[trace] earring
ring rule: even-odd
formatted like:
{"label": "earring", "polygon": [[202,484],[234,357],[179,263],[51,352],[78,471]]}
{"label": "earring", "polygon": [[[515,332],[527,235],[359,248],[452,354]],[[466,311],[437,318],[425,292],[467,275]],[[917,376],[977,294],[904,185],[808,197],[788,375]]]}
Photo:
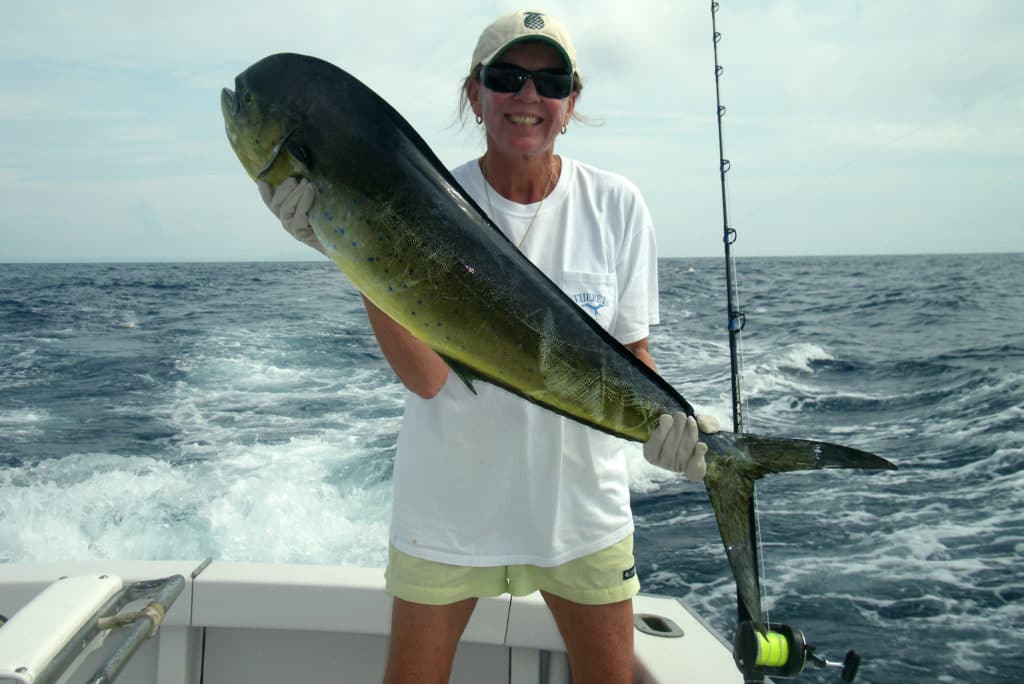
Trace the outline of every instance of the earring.
{"label": "earring", "polygon": [[479,115],[478,114],[475,118],[476,125],[477,124],[478,125],[482,124],[483,120],[483,117]]}
{"label": "earring", "polygon": [[565,134],[567,133],[567,125],[562,127],[560,133],[564,135]]}

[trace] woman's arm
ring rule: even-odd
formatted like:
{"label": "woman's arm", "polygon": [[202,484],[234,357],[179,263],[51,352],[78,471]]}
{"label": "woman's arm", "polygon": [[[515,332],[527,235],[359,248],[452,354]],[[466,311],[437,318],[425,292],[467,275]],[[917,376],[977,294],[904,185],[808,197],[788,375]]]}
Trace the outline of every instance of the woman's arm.
{"label": "woman's arm", "polygon": [[657,368],[649,349],[649,338],[644,338],[635,342],[623,345],[628,349],[640,360],[652,369],[657,372]]}
{"label": "woman's arm", "polygon": [[397,376],[410,391],[426,400],[435,396],[445,384],[449,371],[446,362],[424,342],[415,337],[407,330],[396,322],[364,296],[363,299],[370,324],[384,356]]}

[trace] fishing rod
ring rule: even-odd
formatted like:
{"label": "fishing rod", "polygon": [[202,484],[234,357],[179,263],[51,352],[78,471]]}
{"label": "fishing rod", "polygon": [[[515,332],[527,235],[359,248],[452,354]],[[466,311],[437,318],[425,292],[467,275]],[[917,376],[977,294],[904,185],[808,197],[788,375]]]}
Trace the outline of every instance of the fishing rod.
{"label": "fishing rod", "polygon": [[[814,646],[807,643],[802,632],[788,625],[768,623],[768,630],[764,634],[755,627],[748,610],[740,598],[737,586],[737,628],[733,651],[734,661],[748,683],[764,683],[766,677],[791,678],[800,674],[808,661],[822,668],[841,668],[841,681],[853,682],[860,666],[860,657],[853,649],[847,653],[843,662],[834,662],[816,654]],[[740,381],[741,374],[739,345],[740,335],[746,324],[746,317],[739,307],[735,263],[732,249],[738,234],[729,224],[726,175],[732,167],[724,152],[723,120],[726,110],[721,101],[720,82],[724,69],[719,62],[718,51],[721,35],[717,28],[716,16],[719,9],[719,1],[711,0],[711,10],[715,71],[715,84],[724,248],[726,267],[727,311],[730,355],[732,411],[734,432],[743,433],[743,412]],[[748,520],[754,565],[757,594],[760,598],[761,567],[755,493],[752,485]]]}
{"label": "fishing rod", "polygon": [[[721,101],[720,80],[725,68],[719,63],[718,46],[722,36],[717,29],[716,17],[720,4],[716,1],[712,1],[712,20],[715,74],[715,87],[717,114],[717,128],[723,226],[723,239],[725,255],[728,329],[730,354],[732,411],[734,432],[743,433],[743,414],[740,379],[741,371],[740,366],[739,339],[746,322],[745,315],[739,310],[735,263],[732,247],[737,238],[737,232],[729,225],[726,177],[731,167],[729,160],[725,158],[723,123],[726,110]],[[749,503],[749,520],[751,539],[758,539],[755,497],[752,493]],[[738,619],[740,623],[750,621],[751,617],[742,601],[738,601]],[[760,564],[758,545],[754,545],[755,578],[760,585]]]}

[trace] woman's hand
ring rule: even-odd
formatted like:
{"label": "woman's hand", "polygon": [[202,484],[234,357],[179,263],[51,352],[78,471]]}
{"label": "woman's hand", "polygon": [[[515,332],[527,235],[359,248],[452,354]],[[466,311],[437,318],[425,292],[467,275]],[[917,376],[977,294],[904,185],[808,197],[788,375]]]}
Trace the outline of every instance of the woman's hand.
{"label": "woman's hand", "polygon": [[326,255],[326,252],[312,228],[308,216],[309,211],[316,197],[316,189],[308,179],[287,178],[276,189],[264,181],[257,181],[260,194],[264,202],[281,222],[286,231],[296,239]]}
{"label": "woman's hand", "polygon": [[647,461],[656,466],[676,472],[684,472],[689,480],[696,482],[702,481],[706,472],[705,455],[709,447],[699,440],[700,433],[711,434],[719,431],[719,422],[712,416],[688,416],[681,412],[674,415],[662,415],[658,426],[644,445],[644,456]]}

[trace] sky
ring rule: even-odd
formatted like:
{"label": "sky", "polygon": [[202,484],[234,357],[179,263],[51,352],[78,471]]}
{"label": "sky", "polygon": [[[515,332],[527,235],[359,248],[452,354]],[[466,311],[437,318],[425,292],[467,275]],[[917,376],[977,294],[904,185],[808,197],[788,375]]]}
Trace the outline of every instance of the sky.
{"label": "sky", "polygon": [[[227,143],[218,98],[239,72],[266,55],[286,51],[317,56],[344,68],[375,90],[405,116],[447,166],[481,155],[484,137],[472,121],[461,126],[457,113],[458,88],[480,31],[498,15],[524,6],[520,2],[293,0],[273,3],[208,0],[201,2],[0,0],[0,242],[0,261],[229,261],[314,259],[320,256],[290,238],[270,214]],[[724,136],[729,224],[737,231],[736,256],[1024,252],[1024,4],[1015,0],[720,0],[717,21]],[[574,38],[585,89],[576,109],[588,117],[558,139],[555,152],[626,175],[641,189],[655,222],[661,257],[720,257],[723,231],[710,0],[550,1],[531,7],[560,17]]]}

